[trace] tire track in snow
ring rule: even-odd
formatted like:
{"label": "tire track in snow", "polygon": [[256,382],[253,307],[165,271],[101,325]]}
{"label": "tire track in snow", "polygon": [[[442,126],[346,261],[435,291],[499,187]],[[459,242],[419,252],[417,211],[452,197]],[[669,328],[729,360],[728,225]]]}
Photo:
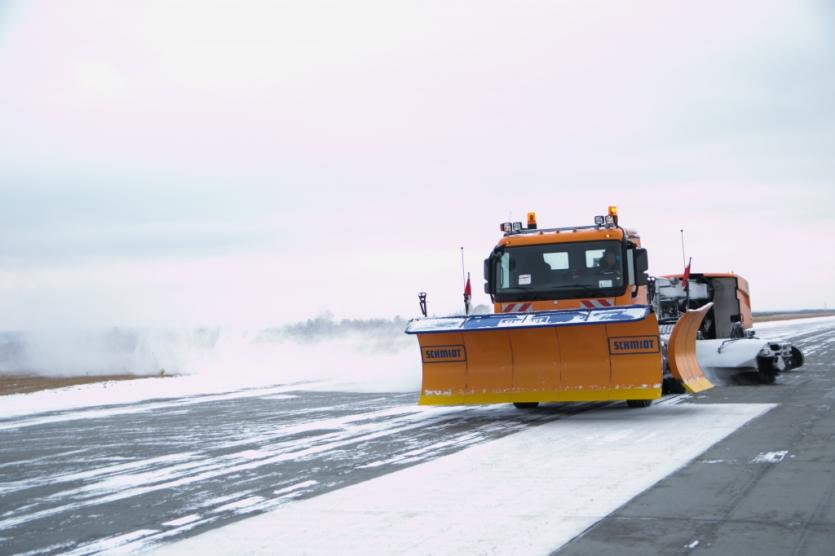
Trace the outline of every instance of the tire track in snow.
{"label": "tire track in snow", "polygon": [[521,413],[510,406],[431,408],[416,406],[414,394],[343,394],[320,392],[296,392],[292,395],[276,395],[275,389],[266,389],[261,397],[248,390],[241,396],[224,395],[193,403],[153,402],[153,408],[118,407],[118,412],[86,410],[83,420],[72,410],[63,422],[56,415],[25,427],[2,429],[0,501],[0,553],[90,554],[188,535],[280,506],[292,500],[309,497],[432,459],[489,439],[502,436],[600,404],[577,404]]}

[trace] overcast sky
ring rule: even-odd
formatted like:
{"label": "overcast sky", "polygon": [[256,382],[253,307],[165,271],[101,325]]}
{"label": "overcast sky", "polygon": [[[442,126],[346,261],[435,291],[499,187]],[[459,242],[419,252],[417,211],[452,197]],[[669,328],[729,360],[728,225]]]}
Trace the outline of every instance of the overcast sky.
{"label": "overcast sky", "polygon": [[664,2],[304,1],[16,2],[0,2],[0,328],[118,325],[270,325],[307,318],[328,310],[340,317],[415,315],[417,291],[428,290],[431,311],[447,313],[461,308],[460,245],[481,304],[482,261],[499,237],[498,223],[537,210],[541,227],[588,224],[610,204],[619,205],[622,223],[640,230],[655,274],[681,271],[680,228],[684,228],[694,271],[735,271],[750,279],[754,309],[835,307],[833,239],[835,197],[835,9],[829,1]]}

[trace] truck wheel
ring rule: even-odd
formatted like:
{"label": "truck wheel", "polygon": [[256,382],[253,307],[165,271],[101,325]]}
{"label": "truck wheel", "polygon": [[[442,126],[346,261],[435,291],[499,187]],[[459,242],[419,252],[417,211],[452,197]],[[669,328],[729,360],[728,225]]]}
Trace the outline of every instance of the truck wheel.
{"label": "truck wheel", "polygon": [[757,366],[761,380],[765,384],[774,384],[778,371],[775,367],[771,357],[757,357]]}
{"label": "truck wheel", "polygon": [[662,382],[662,394],[682,394],[686,393],[686,390],[682,384],[676,379],[670,376],[664,378]]}
{"label": "truck wheel", "polygon": [[804,362],[804,357],[801,351],[792,345],[791,350],[791,363],[790,368],[794,369],[802,366]]}
{"label": "truck wheel", "polygon": [[628,407],[633,408],[643,408],[648,407],[652,404],[652,400],[627,400]]}
{"label": "truck wheel", "polygon": [[518,409],[532,409],[538,407],[539,403],[540,402],[514,402],[513,405]]}

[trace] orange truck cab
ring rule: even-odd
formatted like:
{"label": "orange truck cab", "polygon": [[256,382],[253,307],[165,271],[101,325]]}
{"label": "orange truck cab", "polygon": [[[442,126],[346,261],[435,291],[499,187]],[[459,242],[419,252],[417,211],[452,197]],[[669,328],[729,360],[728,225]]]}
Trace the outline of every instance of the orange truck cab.
{"label": "orange truck cab", "polygon": [[647,252],[641,247],[640,238],[636,231],[618,227],[615,207],[610,207],[609,217],[597,217],[595,225],[544,229],[537,229],[534,215],[530,212],[528,228],[515,227],[509,223],[501,225],[504,235],[484,264],[485,292],[491,296],[495,313],[518,313],[580,308],[595,308],[647,304],[648,263]]}

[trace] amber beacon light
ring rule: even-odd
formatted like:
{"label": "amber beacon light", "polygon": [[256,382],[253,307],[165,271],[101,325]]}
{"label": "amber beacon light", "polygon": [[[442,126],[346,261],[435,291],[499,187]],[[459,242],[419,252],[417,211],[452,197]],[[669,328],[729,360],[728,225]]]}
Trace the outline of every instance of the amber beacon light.
{"label": "amber beacon light", "polygon": [[530,229],[536,229],[537,227],[536,217],[536,213],[534,212],[528,212],[527,215],[527,228]]}

